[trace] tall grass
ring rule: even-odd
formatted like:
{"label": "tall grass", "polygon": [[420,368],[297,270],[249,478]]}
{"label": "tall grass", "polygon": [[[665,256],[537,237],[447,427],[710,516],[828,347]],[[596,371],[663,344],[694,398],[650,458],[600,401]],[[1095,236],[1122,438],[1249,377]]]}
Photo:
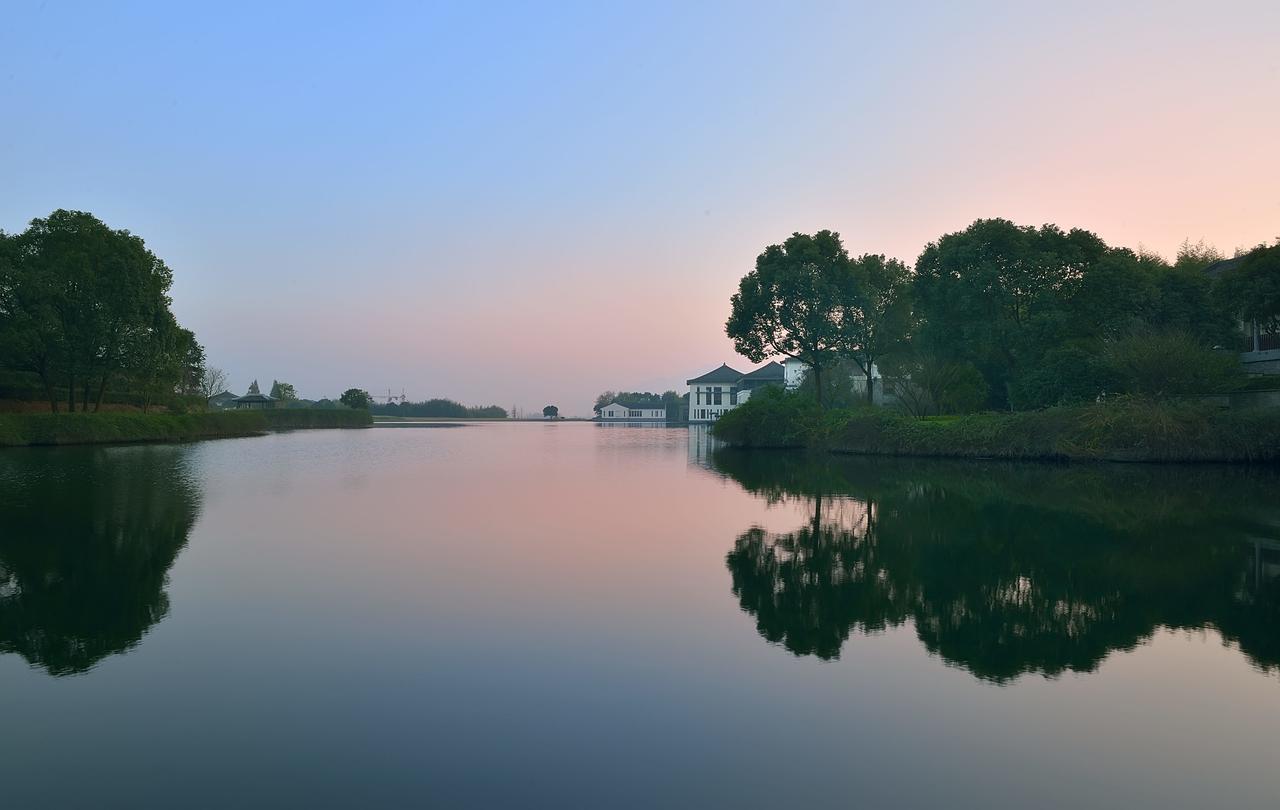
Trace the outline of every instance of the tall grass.
{"label": "tall grass", "polygon": [[368,410],[360,409],[342,409],[293,408],[256,411],[265,417],[267,427],[271,429],[345,428],[358,428],[367,427],[372,424],[372,416]]}
{"label": "tall grass", "polygon": [[253,435],[264,432],[269,427],[261,411],[239,411],[184,414],[100,413],[46,413],[0,414],[0,446],[51,445],[162,441],[182,441],[198,439]]}

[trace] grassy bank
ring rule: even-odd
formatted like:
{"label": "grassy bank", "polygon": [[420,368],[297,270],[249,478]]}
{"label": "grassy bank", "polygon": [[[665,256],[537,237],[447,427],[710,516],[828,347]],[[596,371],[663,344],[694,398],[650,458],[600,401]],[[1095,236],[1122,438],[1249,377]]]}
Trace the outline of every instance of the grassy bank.
{"label": "grassy bank", "polygon": [[259,435],[269,430],[312,428],[365,428],[372,422],[367,411],[341,410],[282,410],[207,412],[177,415],[169,414],[117,413],[0,414],[0,447],[143,442],[168,442]]}
{"label": "grassy bank", "polygon": [[1042,460],[1104,460],[1170,462],[1280,462],[1280,409],[1225,410],[1196,402],[1163,403],[1127,398],[1101,404],[1012,413],[992,413],[920,419],[882,408],[821,411],[810,401],[796,395],[770,391],[725,414],[714,426],[713,435],[737,447],[809,447],[844,453],[884,455]]}
{"label": "grassy bank", "polygon": [[261,412],[200,413],[179,415],[124,413],[0,414],[0,446],[50,445],[174,441],[254,435],[264,432],[269,427]]}

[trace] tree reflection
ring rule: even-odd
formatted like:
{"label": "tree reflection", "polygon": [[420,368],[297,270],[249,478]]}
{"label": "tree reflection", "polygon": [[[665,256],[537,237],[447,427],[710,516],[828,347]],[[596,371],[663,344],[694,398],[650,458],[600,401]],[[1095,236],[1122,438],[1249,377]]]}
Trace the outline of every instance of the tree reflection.
{"label": "tree reflection", "polygon": [[804,526],[780,535],[753,526],[740,535],[727,559],[735,594],[763,637],[799,655],[836,658],[851,633],[867,634],[910,621],[926,649],[984,679],[1002,682],[1031,671],[1051,676],[1067,671],[1092,672],[1112,650],[1133,648],[1161,627],[1187,629],[1214,628],[1262,667],[1280,666],[1280,511],[1273,504],[1279,481],[1273,472],[1216,468],[1064,467],[853,458],[836,459],[725,450],[713,456],[714,468],[769,500],[801,499],[811,516]]}
{"label": "tree reflection", "polygon": [[5,527],[0,537],[0,652],[16,653],[55,676],[85,672],[106,656],[130,650],[168,612],[169,602],[164,590],[168,570],[183,547],[198,514],[199,496],[184,467],[187,448],[159,446],[103,449],[75,448],[8,451],[0,462],[0,519]]}

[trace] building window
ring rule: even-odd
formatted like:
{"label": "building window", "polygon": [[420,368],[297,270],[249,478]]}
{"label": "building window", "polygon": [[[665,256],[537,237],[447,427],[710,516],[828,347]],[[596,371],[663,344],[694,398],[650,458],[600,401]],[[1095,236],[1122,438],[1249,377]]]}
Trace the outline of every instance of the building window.
{"label": "building window", "polygon": [[714,400],[712,404],[717,405],[722,404],[722,396],[721,392],[719,388],[716,388],[714,395]]}

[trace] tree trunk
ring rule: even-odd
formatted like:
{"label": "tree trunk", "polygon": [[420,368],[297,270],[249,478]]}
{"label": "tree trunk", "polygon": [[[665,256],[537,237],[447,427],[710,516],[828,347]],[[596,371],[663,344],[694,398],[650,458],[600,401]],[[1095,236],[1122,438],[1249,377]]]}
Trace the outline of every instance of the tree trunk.
{"label": "tree trunk", "polygon": [[94,412],[99,412],[104,398],[105,392],[107,388],[108,376],[107,372],[104,372],[101,378],[94,406]]}
{"label": "tree trunk", "polygon": [[75,394],[76,390],[75,385],[75,377],[73,372],[68,375],[68,411],[74,413],[76,401]]}
{"label": "tree trunk", "polygon": [[821,366],[815,362],[812,367],[814,377],[815,389],[815,398],[820,409],[823,407],[823,391]]}
{"label": "tree trunk", "polygon": [[50,404],[52,413],[59,413],[59,408],[58,400],[54,392],[51,379],[46,369],[42,369],[39,373],[41,380]]}
{"label": "tree trunk", "polygon": [[81,408],[82,412],[87,412],[89,408],[89,398],[92,387],[92,379],[87,376],[83,385],[81,401]]}
{"label": "tree trunk", "polygon": [[866,397],[868,405],[874,405],[874,382],[872,372],[872,365],[869,361],[866,365],[865,376],[866,374]]}

